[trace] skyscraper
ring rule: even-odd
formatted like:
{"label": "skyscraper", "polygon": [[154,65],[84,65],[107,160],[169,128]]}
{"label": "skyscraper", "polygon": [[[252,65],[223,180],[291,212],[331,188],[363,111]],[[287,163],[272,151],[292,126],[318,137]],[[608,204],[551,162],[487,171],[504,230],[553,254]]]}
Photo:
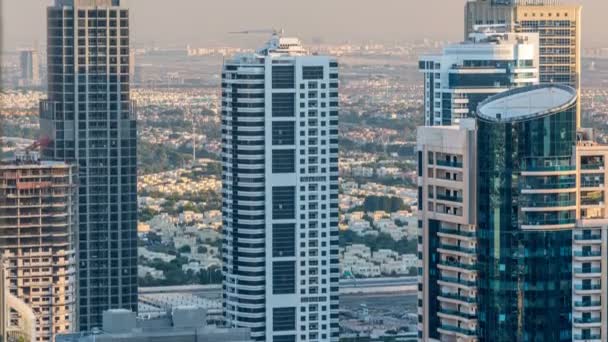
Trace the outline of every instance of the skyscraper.
{"label": "skyscraper", "polygon": [[54,341],[54,334],[73,331],[75,318],[76,256],[75,246],[76,222],[76,172],[75,167],[59,162],[41,162],[25,159],[12,162],[0,163],[0,248],[6,268],[7,282],[11,294],[31,308],[36,318],[36,331],[37,341]]}
{"label": "skyscraper", "polygon": [[38,52],[33,49],[24,49],[19,52],[21,73],[20,78],[20,82],[22,86],[36,86],[40,85],[39,59]]}
{"label": "skyscraper", "polygon": [[130,97],[129,72],[129,10],[120,6],[119,0],[58,0],[47,10],[48,24],[48,99],[41,102],[41,136],[50,143],[41,149],[45,159],[71,162],[77,164],[79,172],[78,287],[78,326],[81,331],[101,326],[102,312],[113,307],[137,311],[137,204],[136,117]]}
{"label": "skyscraper", "polygon": [[538,83],[538,34],[528,34],[508,33],[497,30],[487,29],[471,33],[468,39],[464,42],[446,47],[440,56],[424,56],[420,58],[419,67],[425,76],[425,126],[457,124],[460,119],[474,116],[478,104],[489,96],[499,93],[513,87],[519,87]]}
{"label": "skyscraper", "polygon": [[421,341],[439,341],[457,339],[461,341],[602,341],[606,340],[604,306],[607,289],[605,260],[608,248],[602,241],[608,236],[608,214],[605,209],[608,147],[594,143],[590,130],[576,130],[576,89],[561,85],[537,85],[507,91],[487,99],[479,105],[476,119],[462,119],[459,126],[421,127],[418,132],[419,212],[421,270],[419,336]]}
{"label": "skyscraper", "polygon": [[249,327],[255,341],[337,341],[339,337],[338,316],[338,293],[339,273],[338,244],[338,62],[331,57],[312,55],[305,50],[298,39],[285,37],[275,34],[266,45],[255,53],[238,55],[225,61],[222,74],[222,157],[224,310],[227,323],[234,327]]}
{"label": "skyscraper", "polygon": [[[524,0],[502,1],[475,0],[467,2],[465,10],[465,37],[475,30],[475,25],[504,25],[517,32],[534,32],[539,33],[540,42],[539,46],[540,56],[540,62],[539,67],[541,84],[551,83],[568,85],[576,88],[580,98],[581,52],[581,6],[572,4],[561,4],[555,0]],[[579,102],[577,110],[577,127],[581,127],[581,111]]]}

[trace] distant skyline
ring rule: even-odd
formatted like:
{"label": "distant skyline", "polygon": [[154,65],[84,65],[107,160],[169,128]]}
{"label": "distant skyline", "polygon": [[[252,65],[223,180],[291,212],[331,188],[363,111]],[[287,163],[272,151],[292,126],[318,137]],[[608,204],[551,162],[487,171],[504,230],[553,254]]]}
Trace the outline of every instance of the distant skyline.
{"label": "distant skyline", "polygon": [[[412,41],[427,38],[435,40],[456,41],[463,39],[463,6],[467,0],[382,0],[372,3],[366,0],[313,0],[301,1],[263,0],[255,2],[244,1],[194,0],[121,0],[125,5],[132,9],[132,37],[134,46],[183,47],[187,44],[199,46],[235,46],[240,45],[255,46],[267,38],[263,35],[240,36],[227,34],[228,32],[251,29],[284,28],[287,35],[299,36],[308,44],[313,40],[333,43],[373,41],[383,42]],[[3,52],[36,45],[43,46],[45,41],[46,8],[52,0],[2,0]],[[563,0],[568,3],[579,3],[583,5],[583,47],[608,46],[604,18],[608,10],[608,0]]]}

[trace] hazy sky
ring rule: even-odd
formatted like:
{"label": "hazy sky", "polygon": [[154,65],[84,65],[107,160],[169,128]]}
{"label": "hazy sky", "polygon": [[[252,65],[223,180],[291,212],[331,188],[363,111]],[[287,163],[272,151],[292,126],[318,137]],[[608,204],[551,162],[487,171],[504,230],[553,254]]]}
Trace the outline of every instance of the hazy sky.
{"label": "hazy sky", "polygon": [[[465,0],[232,0],[121,0],[132,9],[132,37],[136,45],[155,43],[160,46],[183,46],[188,43],[195,45],[235,45],[244,39],[253,42],[264,40],[263,36],[241,37],[227,34],[227,32],[246,29],[285,28],[287,34],[298,36],[307,41],[317,37],[329,42],[357,41],[366,40],[402,41],[425,38],[455,41],[463,37],[463,7]],[[11,50],[45,41],[45,8],[52,0],[0,0],[3,6],[2,15],[4,50]],[[608,34],[606,23],[608,0],[565,0],[565,2],[577,2],[583,4],[583,46],[608,46]]]}

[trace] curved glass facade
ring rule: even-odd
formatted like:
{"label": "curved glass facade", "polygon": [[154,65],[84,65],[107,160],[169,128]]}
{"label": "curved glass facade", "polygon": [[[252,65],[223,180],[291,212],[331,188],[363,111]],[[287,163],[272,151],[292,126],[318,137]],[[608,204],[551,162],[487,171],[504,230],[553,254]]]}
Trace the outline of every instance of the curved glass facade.
{"label": "curved glass facade", "polygon": [[567,109],[560,112],[525,120],[506,123],[497,120],[492,122],[478,118],[478,176],[477,197],[479,290],[479,335],[481,341],[571,341],[572,286],[571,275],[572,256],[571,245],[575,216],[575,162],[572,151],[576,140],[576,103]]}

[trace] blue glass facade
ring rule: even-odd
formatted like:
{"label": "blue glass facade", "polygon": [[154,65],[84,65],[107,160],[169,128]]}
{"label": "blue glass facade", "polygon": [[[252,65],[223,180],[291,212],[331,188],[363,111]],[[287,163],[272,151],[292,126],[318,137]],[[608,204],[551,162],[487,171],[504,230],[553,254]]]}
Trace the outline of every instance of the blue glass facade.
{"label": "blue glass facade", "polygon": [[[481,341],[570,341],[572,332],[572,270],[572,232],[568,225],[575,222],[575,210],[566,209],[574,199],[570,194],[550,195],[530,194],[523,189],[555,189],[575,187],[572,176],[554,175],[574,168],[573,148],[575,144],[576,120],[576,104],[558,112],[519,121],[509,122],[478,120],[478,177],[477,200],[479,293],[479,335]],[[536,208],[528,211],[527,207]]]}

